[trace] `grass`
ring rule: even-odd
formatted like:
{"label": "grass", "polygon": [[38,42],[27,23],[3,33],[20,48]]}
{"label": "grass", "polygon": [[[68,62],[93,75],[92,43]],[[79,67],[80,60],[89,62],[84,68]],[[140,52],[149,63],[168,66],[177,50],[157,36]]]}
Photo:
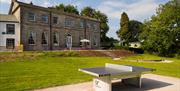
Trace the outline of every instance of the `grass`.
{"label": "grass", "polygon": [[[155,74],[165,75],[180,78],[180,60],[175,58],[164,58],[152,55],[147,54],[143,54],[134,56],[126,57],[118,61],[113,61],[111,58],[107,57],[59,57],[63,53],[57,53],[55,57],[51,54],[47,53],[36,52],[38,53],[33,53],[29,52],[31,53],[25,53],[25,55],[24,56],[20,56],[16,58],[15,57],[13,61],[1,62],[0,63],[0,91],[16,91],[29,90],[48,87],[55,86],[70,84],[78,83],[80,82],[91,81],[93,77],[78,71],[79,68],[93,67],[104,66],[105,63],[109,63],[124,64],[140,66],[154,68],[158,71],[152,72]],[[161,59],[165,59],[172,60],[175,62],[169,63],[155,63],[137,62],[129,61],[132,60],[138,60],[136,59],[142,59],[147,60],[154,59],[154,60]],[[9,53],[5,53],[5,55],[10,55]],[[32,56],[35,55],[37,54],[40,56]],[[20,58],[23,57],[23,60]],[[72,53],[69,54],[72,55]]]}

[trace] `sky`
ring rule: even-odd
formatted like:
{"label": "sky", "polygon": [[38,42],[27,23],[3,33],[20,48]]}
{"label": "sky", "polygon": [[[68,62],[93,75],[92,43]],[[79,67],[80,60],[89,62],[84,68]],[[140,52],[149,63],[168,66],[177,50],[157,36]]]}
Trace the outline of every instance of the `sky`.
{"label": "sky", "polygon": [[[19,1],[29,3],[32,1],[33,3],[33,4],[41,6],[46,7],[54,6],[59,4],[62,3],[66,5],[71,4],[77,7],[80,12],[84,7],[89,6],[95,9],[100,11],[108,16],[108,20],[109,20],[108,24],[110,28],[108,34],[107,32],[107,36],[112,37],[118,39],[116,32],[120,27],[120,20],[122,12],[126,12],[128,15],[130,20],[137,20],[143,22],[144,20],[148,20],[153,15],[155,15],[156,11],[156,10],[160,4],[164,4],[168,2],[169,0],[17,0]],[[0,14],[6,14],[8,13],[11,0],[0,0]]]}

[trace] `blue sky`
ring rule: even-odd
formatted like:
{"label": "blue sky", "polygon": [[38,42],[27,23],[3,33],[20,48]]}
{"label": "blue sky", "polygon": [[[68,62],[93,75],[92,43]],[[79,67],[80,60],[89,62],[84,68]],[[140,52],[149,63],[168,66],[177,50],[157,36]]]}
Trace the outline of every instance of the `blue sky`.
{"label": "blue sky", "polygon": [[[120,21],[120,17],[122,12],[126,12],[131,20],[137,20],[142,22],[146,19],[148,19],[153,15],[155,14],[156,10],[156,8],[160,5],[158,4],[163,4],[169,1],[169,0],[17,0],[28,3],[33,2],[33,4],[42,6],[46,7],[50,6],[54,6],[61,3],[66,4],[70,4],[74,5],[78,7],[78,10],[80,10],[84,7],[89,6],[96,9],[97,10],[99,10],[104,13],[108,16],[110,29],[107,35],[110,37],[118,38],[117,37],[116,32],[119,28]],[[0,0],[0,13],[3,14],[7,14],[8,12],[11,0]]]}

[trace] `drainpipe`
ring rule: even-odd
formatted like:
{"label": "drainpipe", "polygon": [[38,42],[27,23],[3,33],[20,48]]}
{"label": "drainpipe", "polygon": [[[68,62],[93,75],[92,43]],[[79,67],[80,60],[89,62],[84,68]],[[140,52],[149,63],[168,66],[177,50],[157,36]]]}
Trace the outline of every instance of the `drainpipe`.
{"label": "drainpipe", "polygon": [[52,50],[53,49],[52,46],[52,12],[50,10],[50,15],[49,13],[50,17],[49,21],[51,22],[49,22],[50,26],[49,24],[50,30],[50,48],[48,49]]}
{"label": "drainpipe", "polygon": [[[88,38],[86,36],[87,26],[86,28],[87,23],[85,18],[84,21],[84,39]],[[86,42],[84,42],[84,46],[86,49]]]}

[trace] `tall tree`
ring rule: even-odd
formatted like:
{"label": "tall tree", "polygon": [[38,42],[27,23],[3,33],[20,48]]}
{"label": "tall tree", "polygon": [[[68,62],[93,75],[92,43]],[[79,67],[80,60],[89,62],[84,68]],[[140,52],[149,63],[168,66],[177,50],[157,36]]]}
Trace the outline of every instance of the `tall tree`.
{"label": "tall tree", "polygon": [[65,5],[63,4],[59,4],[59,5],[54,6],[56,7],[51,7],[56,9],[59,10],[63,10],[64,12],[65,8]]}
{"label": "tall tree", "polygon": [[56,7],[50,7],[51,9],[55,9],[65,11],[63,12],[71,13],[79,15],[79,12],[76,6],[70,5],[66,5],[66,6],[63,4],[59,4],[59,5],[54,6]]}
{"label": "tall tree", "polygon": [[139,41],[139,34],[141,33],[142,29],[141,30],[142,23],[136,20],[130,20],[129,23],[129,33],[130,35],[128,41],[131,42],[135,42]]}
{"label": "tall tree", "polygon": [[106,15],[99,11],[95,11],[97,10],[90,8],[92,7],[84,7],[86,8],[82,9],[81,14],[83,16],[87,16],[93,18],[95,18],[100,21],[100,25],[101,35],[101,42],[107,42],[108,41],[108,37],[106,35],[109,29],[109,27],[107,23],[108,23],[108,17]]}
{"label": "tall tree", "polygon": [[82,9],[81,14],[83,16],[87,16],[93,18],[94,18],[95,14],[95,9],[93,9],[90,7],[86,7]]}
{"label": "tall tree", "polygon": [[120,24],[120,28],[118,32],[117,32],[119,37],[121,38],[119,39],[126,41],[124,42],[128,42],[128,38],[130,37],[129,28],[129,20],[128,16],[124,11],[121,15]]}
{"label": "tall tree", "polygon": [[[128,32],[125,32],[127,33],[123,35],[127,36],[126,41],[124,38],[125,42],[135,42],[139,41],[139,34],[141,33],[142,29],[143,28],[141,28],[143,24],[140,22],[136,20],[130,20],[129,23],[128,28]],[[120,30],[116,32],[119,38],[120,37],[121,38],[120,34]]]}
{"label": "tall tree", "polygon": [[143,31],[141,34],[141,40],[144,40],[143,44],[143,48],[148,51],[151,52],[156,53],[162,56],[168,56],[173,54],[174,53],[180,53],[180,17],[180,6],[178,2],[178,0],[172,0],[170,1],[164,5],[160,5],[158,9],[157,10],[156,16],[152,16],[152,17],[150,21],[146,21],[143,26]]}
{"label": "tall tree", "polygon": [[69,13],[73,13],[79,15],[79,11],[78,11],[77,7],[76,7],[72,5],[69,5],[65,6],[65,7],[64,11]]}

